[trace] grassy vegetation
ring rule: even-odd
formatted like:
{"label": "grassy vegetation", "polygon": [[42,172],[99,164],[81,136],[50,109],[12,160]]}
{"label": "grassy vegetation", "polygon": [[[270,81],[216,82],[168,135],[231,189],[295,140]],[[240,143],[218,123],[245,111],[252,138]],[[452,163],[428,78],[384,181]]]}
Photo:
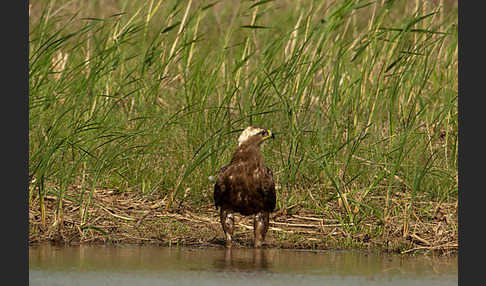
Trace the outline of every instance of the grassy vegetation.
{"label": "grassy vegetation", "polygon": [[273,130],[277,138],[263,147],[265,162],[274,172],[278,187],[278,210],[288,212],[300,207],[318,214],[328,212],[336,202],[342,209],[337,219],[355,226],[348,231],[381,233],[382,229],[364,229],[357,223],[372,216],[384,225],[396,216],[404,218],[403,232],[408,232],[407,223],[417,208],[432,216],[436,204],[457,203],[457,3],[452,1],[264,1],[163,1],[159,0],[143,1],[113,0],[91,1],[44,0],[33,3],[30,9],[29,58],[29,143],[30,202],[36,201],[45,222],[45,196],[55,196],[58,219],[62,219],[64,200],[77,204],[81,224],[87,221],[94,191],[100,189],[166,196],[166,209],[173,209],[182,203],[195,208],[212,203],[212,182],[207,179],[230,160],[239,132],[250,124]]}

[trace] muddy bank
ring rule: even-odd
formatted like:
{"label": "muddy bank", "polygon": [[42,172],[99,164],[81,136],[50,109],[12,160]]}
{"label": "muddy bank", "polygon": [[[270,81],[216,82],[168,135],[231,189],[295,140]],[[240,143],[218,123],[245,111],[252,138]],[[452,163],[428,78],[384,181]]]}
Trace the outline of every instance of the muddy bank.
{"label": "muddy bank", "polygon": [[[65,244],[114,244],[121,243],[193,246],[208,247],[220,247],[224,245],[223,236],[218,214],[213,205],[194,208],[184,205],[172,210],[166,210],[166,198],[156,196],[144,197],[131,193],[119,193],[114,191],[98,190],[93,193],[92,203],[86,213],[86,219],[82,223],[81,216],[82,211],[77,203],[64,199],[61,213],[57,212],[59,204],[57,198],[46,196],[45,201],[46,209],[44,223],[42,220],[39,201],[34,198],[30,204],[29,213],[29,245],[47,242]],[[412,215],[405,220],[402,216],[390,216],[384,221],[371,217],[352,223],[343,223],[336,219],[343,211],[337,202],[328,212],[318,215],[306,209],[278,210],[270,216],[270,228],[265,241],[265,247],[276,248],[315,249],[371,249],[389,252],[408,253],[423,253],[456,254],[458,249],[457,204],[430,204],[428,213],[411,210]],[[251,247],[253,238],[252,218],[237,215],[234,247]]]}

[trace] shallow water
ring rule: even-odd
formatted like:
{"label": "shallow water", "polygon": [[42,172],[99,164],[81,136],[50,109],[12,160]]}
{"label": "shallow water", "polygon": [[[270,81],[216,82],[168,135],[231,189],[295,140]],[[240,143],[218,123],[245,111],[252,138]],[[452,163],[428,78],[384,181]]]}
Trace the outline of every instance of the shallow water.
{"label": "shallow water", "polygon": [[235,249],[228,251],[222,248],[171,248],[151,246],[95,246],[57,247],[44,245],[29,248],[29,279],[30,285],[162,285],[232,285],[284,285],[288,283],[302,285],[458,285],[457,256],[451,257],[409,256],[374,254],[352,251],[307,251],[268,249]]}

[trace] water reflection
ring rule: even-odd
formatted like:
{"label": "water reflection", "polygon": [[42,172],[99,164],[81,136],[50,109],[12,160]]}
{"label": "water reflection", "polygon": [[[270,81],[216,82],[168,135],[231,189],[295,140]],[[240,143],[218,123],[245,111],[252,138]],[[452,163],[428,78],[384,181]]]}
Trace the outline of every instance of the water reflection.
{"label": "water reflection", "polygon": [[[265,249],[257,249],[243,250],[233,249],[225,249],[221,259],[213,259],[213,265],[215,270],[222,271],[238,271],[242,272],[259,271],[267,271],[272,267],[268,260]],[[237,251],[236,255],[232,254]]]}
{"label": "water reflection", "polygon": [[329,284],[336,285],[364,285],[368,282],[378,285],[457,285],[457,257],[442,257],[386,255],[347,251],[304,251],[273,249],[177,248],[169,248],[153,246],[97,246],[61,247],[41,246],[29,248],[29,279],[32,285],[132,285],[136,284],[153,285],[227,285],[235,286],[251,284],[276,285],[294,283],[300,286]]}

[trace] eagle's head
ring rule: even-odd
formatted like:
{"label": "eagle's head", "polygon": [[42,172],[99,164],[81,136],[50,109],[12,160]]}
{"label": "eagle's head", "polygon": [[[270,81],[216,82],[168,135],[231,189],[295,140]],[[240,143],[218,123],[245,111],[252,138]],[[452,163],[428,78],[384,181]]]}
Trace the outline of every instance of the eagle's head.
{"label": "eagle's head", "polygon": [[255,144],[258,146],[263,142],[269,138],[274,139],[274,134],[270,131],[272,130],[267,130],[263,128],[251,126],[249,126],[242,132],[238,139],[238,146],[242,146],[244,144],[249,144],[247,143]]}

